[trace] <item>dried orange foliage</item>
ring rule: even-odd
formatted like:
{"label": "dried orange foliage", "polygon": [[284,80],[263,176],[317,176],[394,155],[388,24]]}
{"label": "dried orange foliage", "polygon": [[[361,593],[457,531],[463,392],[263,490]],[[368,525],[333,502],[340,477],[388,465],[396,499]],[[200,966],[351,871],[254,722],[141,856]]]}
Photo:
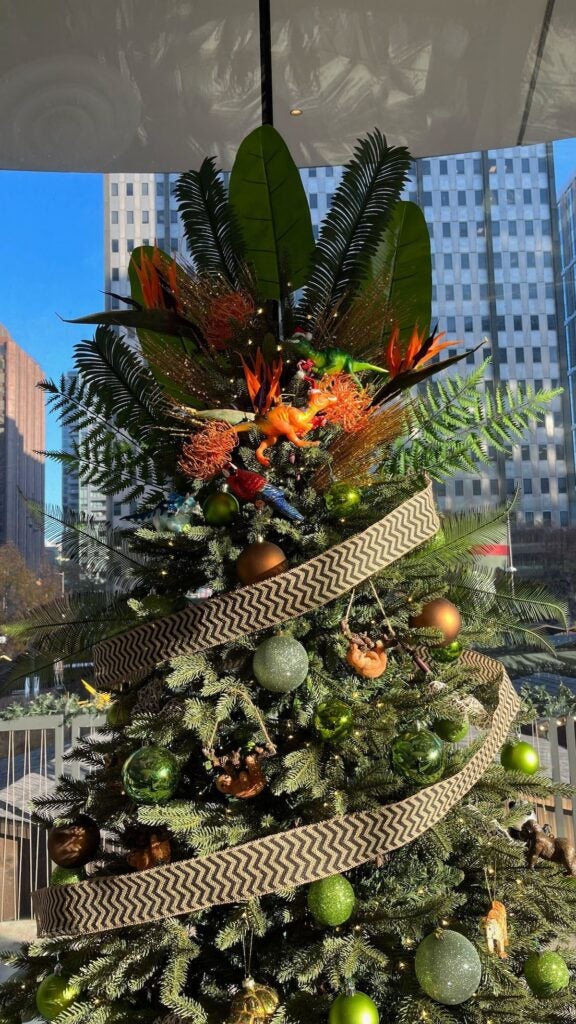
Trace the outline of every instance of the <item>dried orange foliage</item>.
{"label": "dried orange foliage", "polygon": [[364,427],[359,432],[340,434],[330,446],[328,450],[329,461],[321,466],[314,475],[312,484],[317,491],[322,492],[328,489],[333,482],[354,482],[355,486],[369,485],[371,481],[370,470],[373,466],[378,449],[396,439],[403,431],[405,424],[405,407],[401,401],[383,408],[376,408],[370,414]]}
{"label": "dried orange foliage", "polygon": [[237,436],[228,425],[219,421],[213,421],[208,423],[196,433],[192,435],[189,441],[184,445],[179,465],[183,472],[192,478],[209,480],[226,466],[230,460],[232,451],[238,442]]}

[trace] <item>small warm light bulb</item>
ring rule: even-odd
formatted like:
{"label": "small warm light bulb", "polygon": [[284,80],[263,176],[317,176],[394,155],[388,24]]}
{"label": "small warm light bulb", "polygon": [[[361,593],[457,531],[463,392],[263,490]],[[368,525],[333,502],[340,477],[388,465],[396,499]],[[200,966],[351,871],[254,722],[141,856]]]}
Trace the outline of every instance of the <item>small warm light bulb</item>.
{"label": "small warm light bulb", "polygon": [[303,114],[303,109],[299,107],[292,107],[294,108],[290,108],[289,112],[291,116],[295,117],[300,116]]}

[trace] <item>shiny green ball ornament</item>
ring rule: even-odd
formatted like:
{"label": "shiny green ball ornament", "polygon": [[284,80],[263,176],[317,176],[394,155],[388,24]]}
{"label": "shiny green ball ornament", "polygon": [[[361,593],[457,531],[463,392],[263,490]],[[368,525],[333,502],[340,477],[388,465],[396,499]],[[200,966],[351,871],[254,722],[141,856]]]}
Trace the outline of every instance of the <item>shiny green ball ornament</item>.
{"label": "shiny green ball ornament", "polygon": [[445,1005],[458,1005],[471,998],[477,990],[481,980],[481,961],[475,946],[463,935],[452,930],[431,933],[419,944],[415,958],[415,973],[420,986],[430,998]]}
{"label": "shiny green ball ornament", "polygon": [[361,992],[356,992],[350,995],[340,994],[336,998],[329,1009],[328,1024],[379,1024],[379,1014],[377,1006],[369,996]]}
{"label": "shiny green ball ornament", "polygon": [[443,663],[451,663],[459,659],[463,651],[463,645],[457,640],[455,640],[443,647],[434,648],[432,652],[431,652],[435,661]]}
{"label": "shiny green ball ornament", "polygon": [[216,526],[221,526],[229,524],[235,515],[239,512],[240,508],[239,504],[235,496],[227,490],[222,490],[209,495],[203,504],[202,509],[206,521],[209,525]]}
{"label": "shiny green ball ornament", "polygon": [[50,887],[71,884],[76,884],[86,880],[86,874],[83,868],[69,868],[57,866],[51,872],[49,883]]}
{"label": "shiny green ball ornament", "polygon": [[458,742],[466,737],[469,731],[469,721],[465,715],[457,719],[436,719],[432,724],[432,731],[444,741],[453,743]]}
{"label": "shiny green ball ornament", "polygon": [[426,729],[406,731],[394,739],[391,744],[391,757],[393,768],[408,781],[420,784],[434,783],[441,778],[445,767],[445,756],[444,745],[438,736]]}
{"label": "shiny green ball ornament", "polygon": [[352,731],[354,724],[354,716],[351,708],[341,700],[333,699],[321,703],[316,708],[313,719],[314,728],[323,741],[334,742],[346,738]]}
{"label": "shiny green ball ornament", "polygon": [[308,655],[303,645],[293,637],[284,635],[270,637],[261,643],[256,650],[253,657],[253,670],[256,680],[263,688],[275,693],[287,693],[295,689],[304,682],[308,673],[309,663]]}
{"label": "shiny green ball ornament", "polygon": [[311,883],[308,888],[307,899],[308,908],[316,921],[322,925],[335,927],[342,924],[349,919],[354,910],[356,901],[353,887],[343,875],[337,874]]}
{"label": "shiny green ball ornament", "polygon": [[127,726],[131,721],[131,706],[127,703],[121,700],[117,700],[112,703],[108,710],[106,715],[107,723],[110,728],[121,728]]}
{"label": "shiny green ball ornament", "polygon": [[553,951],[549,951],[541,954],[535,953],[530,956],[524,967],[524,974],[529,987],[533,994],[541,998],[547,998],[566,988],[570,981],[570,974],[567,964],[560,954]]}
{"label": "shiny green ball ornament", "polygon": [[125,791],[135,802],[143,804],[159,804],[168,801],[174,794],[177,788],[179,780],[179,771],[178,762],[174,755],[167,749],[156,746],[149,746],[138,749],[126,760],[122,769],[122,778]]}
{"label": "shiny green ball ornament", "polygon": [[331,514],[340,518],[345,518],[353,514],[360,506],[362,494],[358,488],[346,483],[337,483],[332,485],[325,496],[325,503],[328,510]]}
{"label": "shiny green ball ornament", "polygon": [[51,974],[41,982],[36,993],[36,1005],[39,1013],[50,1022],[74,1003],[80,994],[80,990],[75,986],[71,985],[66,976]]}
{"label": "shiny green ball ornament", "polygon": [[537,751],[528,743],[524,741],[507,742],[502,748],[500,758],[501,764],[507,771],[517,771],[527,775],[532,775],[536,773],[540,766],[539,757]]}

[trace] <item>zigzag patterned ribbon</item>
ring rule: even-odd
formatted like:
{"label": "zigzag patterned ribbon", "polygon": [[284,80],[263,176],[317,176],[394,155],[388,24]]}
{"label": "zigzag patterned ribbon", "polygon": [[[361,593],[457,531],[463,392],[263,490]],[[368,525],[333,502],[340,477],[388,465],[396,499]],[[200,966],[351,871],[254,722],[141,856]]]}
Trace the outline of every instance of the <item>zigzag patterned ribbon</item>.
{"label": "zigzag patterned ribbon", "polygon": [[341,596],[434,535],[440,526],[430,484],[384,518],[357,535],[279,576],[220,595],[171,615],[136,627],[95,646],[93,652],[95,677],[104,689],[111,690],[129,680],[136,681],[149,673],[160,663],[183,653],[199,652],[303,615]]}
{"label": "zigzag patterned ribbon", "polygon": [[520,703],[507,675],[498,662],[474,652],[466,652],[461,660],[487,682],[500,675],[499,701],[485,742],[459,773],[421,790],[401,802],[297,828],[208,855],[142,871],[135,874],[102,878],[76,884],[42,889],[34,893],[33,900],[39,935],[71,935],[88,934],[148,923],[224,904],[236,903],[308,883],[335,873],[345,872],[403,846],[426,832],[452,809],[482,776],[505,738]]}

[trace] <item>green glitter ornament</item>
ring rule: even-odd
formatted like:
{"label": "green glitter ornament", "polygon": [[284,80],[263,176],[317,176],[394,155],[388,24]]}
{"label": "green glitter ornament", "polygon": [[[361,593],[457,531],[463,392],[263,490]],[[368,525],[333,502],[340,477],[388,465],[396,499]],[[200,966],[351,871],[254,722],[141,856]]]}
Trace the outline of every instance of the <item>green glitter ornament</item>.
{"label": "green glitter ornament", "polygon": [[530,956],[524,967],[524,974],[529,987],[534,994],[540,998],[547,998],[564,989],[570,984],[570,974],[567,964],[560,954],[553,951],[548,951],[541,954],[535,953]]}
{"label": "green glitter ornament", "polygon": [[406,731],[394,739],[391,744],[391,757],[393,768],[408,781],[421,784],[432,783],[441,778],[445,767],[445,755],[443,743],[438,736],[426,729]]}
{"label": "green glitter ornament", "polygon": [[154,804],[166,802],[173,796],[177,788],[179,780],[179,771],[178,762],[174,755],[167,749],[156,746],[149,746],[138,749],[126,761],[122,769],[122,778],[125,791],[136,802],[144,804]]}
{"label": "green glitter ornament", "polygon": [[349,881],[343,875],[337,874],[311,883],[308,888],[307,899],[307,904],[311,914],[319,924],[334,927],[342,924],[349,919],[354,910],[356,900],[354,890]]}
{"label": "green glitter ornament", "polygon": [[469,720],[465,714],[458,719],[436,719],[432,724],[432,731],[443,740],[452,743],[458,742],[466,737],[469,731]]}
{"label": "green glitter ornament", "polygon": [[445,1005],[458,1005],[471,998],[477,990],[481,980],[481,961],[475,946],[463,935],[452,930],[431,933],[419,944],[415,958],[415,971],[418,982],[426,994],[434,1000]]}
{"label": "green glitter ornament", "polygon": [[70,983],[66,976],[51,974],[41,982],[36,993],[36,1005],[39,1013],[50,1022],[75,1002],[81,991]]}
{"label": "green glitter ornament", "polygon": [[316,731],[324,741],[333,742],[343,739],[351,733],[354,725],[354,718],[352,709],[345,703],[337,698],[320,703],[316,708],[313,719],[313,724]]}
{"label": "green glitter ornament", "polygon": [[458,660],[463,652],[463,645],[457,640],[455,640],[443,647],[434,648],[431,652],[435,661],[443,663],[450,663]]}
{"label": "green glitter ornament", "polygon": [[229,524],[235,515],[239,512],[240,508],[239,504],[235,496],[226,489],[210,494],[203,503],[202,510],[206,521],[209,525],[216,526],[221,526]]}
{"label": "green glitter ornament", "polygon": [[352,994],[340,994],[336,998],[329,1009],[328,1024],[379,1024],[379,1014],[377,1006],[369,996],[361,992],[356,992]]}
{"label": "green glitter ornament", "polygon": [[509,771],[517,771],[527,775],[532,775],[536,773],[540,766],[539,757],[537,751],[528,743],[524,741],[506,742],[501,751],[500,760],[503,767]]}
{"label": "green glitter ornament", "polygon": [[303,645],[293,637],[284,635],[270,637],[262,642],[255,651],[253,659],[253,671],[257,681],[263,688],[275,693],[288,693],[303,683],[308,673],[309,664],[308,655]]}
{"label": "green glitter ornament", "polygon": [[86,880],[86,874],[83,868],[69,868],[57,866],[51,872],[49,886],[57,886],[71,884],[75,884]]}
{"label": "green glitter ornament", "polygon": [[340,518],[345,518],[351,515],[359,508],[362,495],[359,489],[347,483],[334,483],[325,495],[325,503],[328,510],[331,514]]}

